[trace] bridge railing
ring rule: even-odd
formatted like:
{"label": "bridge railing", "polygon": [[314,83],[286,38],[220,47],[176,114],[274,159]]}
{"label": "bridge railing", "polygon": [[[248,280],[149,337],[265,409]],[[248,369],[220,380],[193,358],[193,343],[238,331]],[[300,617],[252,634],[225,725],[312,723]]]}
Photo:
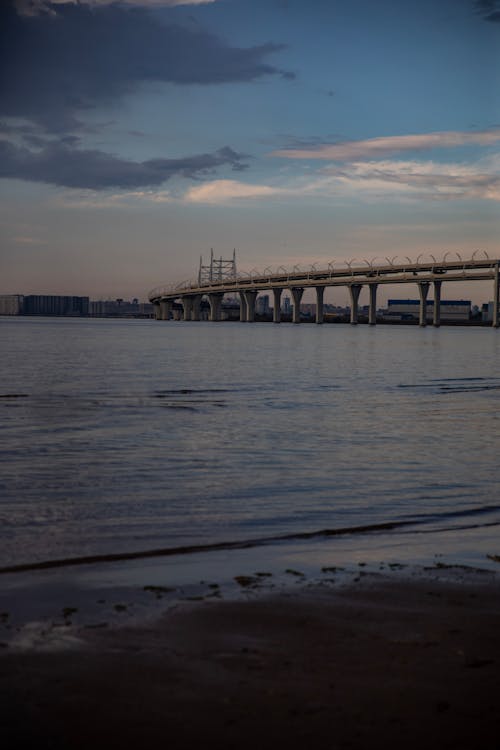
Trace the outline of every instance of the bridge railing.
{"label": "bridge railing", "polygon": [[[448,271],[459,272],[463,278],[467,277],[467,271],[482,269],[492,269],[500,262],[496,259],[491,259],[486,251],[475,250],[470,259],[463,259],[459,253],[446,252],[440,261],[432,254],[421,254],[414,260],[406,256],[402,257],[403,263],[396,263],[400,256],[358,260],[354,258],[347,260],[333,260],[318,268],[320,261],[310,265],[306,268],[302,268],[296,263],[291,270],[279,265],[274,272],[271,267],[266,267],[263,272],[255,268],[250,271],[240,271],[234,278],[202,283],[197,279],[186,280],[175,284],[165,284],[150,291],[149,298],[151,300],[198,290],[203,293],[222,288],[229,290],[234,288],[271,286],[275,284],[291,285],[305,282],[341,280],[348,284],[364,278],[372,279],[393,276],[394,281],[413,278],[417,281],[420,273],[444,274]],[[454,254],[458,260],[448,258]]]}

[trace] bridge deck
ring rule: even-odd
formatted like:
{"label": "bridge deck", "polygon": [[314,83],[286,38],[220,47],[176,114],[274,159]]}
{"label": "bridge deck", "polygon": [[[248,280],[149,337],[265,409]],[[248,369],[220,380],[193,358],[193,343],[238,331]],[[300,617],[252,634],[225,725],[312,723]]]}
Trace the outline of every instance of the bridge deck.
{"label": "bridge deck", "polygon": [[305,271],[296,270],[271,274],[240,274],[236,278],[202,283],[195,281],[184,282],[175,286],[158,287],[150,292],[149,299],[154,303],[163,300],[172,300],[189,295],[236,292],[251,289],[265,291],[275,289],[362,285],[369,285],[429,282],[440,281],[445,282],[493,280],[497,277],[500,260],[487,258],[478,260],[431,262],[414,262],[401,265],[375,265],[367,263],[361,266],[348,265],[337,269],[330,263],[330,268]]}

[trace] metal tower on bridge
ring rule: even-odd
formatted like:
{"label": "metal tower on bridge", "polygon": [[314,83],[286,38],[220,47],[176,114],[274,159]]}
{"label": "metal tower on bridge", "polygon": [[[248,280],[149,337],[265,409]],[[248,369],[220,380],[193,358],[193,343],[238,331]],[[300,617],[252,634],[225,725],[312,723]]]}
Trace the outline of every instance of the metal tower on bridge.
{"label": "metal tower on bridge", "polygon": [[200,263],[198,280],[200,285],[217,281],[231,280],[236,278],[236,252],[234,249],[232,259],[214,258],[214,252],[211,248],[210,265],[203,265],[203,260],[200,256]]}

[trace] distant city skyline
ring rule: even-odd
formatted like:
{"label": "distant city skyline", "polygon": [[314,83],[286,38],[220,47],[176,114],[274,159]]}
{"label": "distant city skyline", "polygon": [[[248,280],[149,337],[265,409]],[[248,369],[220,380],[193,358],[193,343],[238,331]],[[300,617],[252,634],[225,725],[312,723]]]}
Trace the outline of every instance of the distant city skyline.
{"label": "distant city skyline", "polygon": [[[122,298],[103,300],[92,300],[88,296],[26,295],[0,295],[0,317],[10,316],[140,318],[154,317],[161,320],[161,310],[156,310],[154,304],[141,302],[136,298],[129,300]],[[480,308],[472,305],[471,300],[440,300],[440,318],[443,323],[452,322],[468,323],[480,319],[483,323],[492,321],[493,303],[484,303]],[[382,321],[414,321],[418,319],[421,303],[419,299],[412,299],[404,296],[397,299],[388,299],[387,306],[377,306],[377,320]],[[265,292],[257,294],[255,309],[256,320],[264,320],[273,321],[273,305],[271,301],[272,295]],[[223,310],[222,320],[240,321],[241,297],[237,295],[226,295],[222,306]],[[323,311],[326,316],[325,321],[343,318],[348,322],[351,306],[324,304]],[[317,319],[317,303],[300,303],[300,312],[304,319]],[[280,308],[284,316],[291,316],[294,305],[289,293],[285,289],[281,299]],[[183,320],[183,299],[172,305],[169,317],[175,320]],[[210,306],[208,298],[203,298],[199,320],[210,321]],[[427,318],[432,321],[435,300],[429,299],[425,302],[427,309]],[[369,304],[358,308],[361,316],[369,317]]]}
{"label": "distant city skyline", "polygon": [[[136,297],[145,302],[152,287],[196,276],[200,254],[229,257],[235,247],[241,270],[347,260],[457,253],[469,258],[477,250],[500,257],[500,102],[497,91],[500,68],[500,2],[496,0],[423,0],[419,4],[390,0],[349,4],[335,0],[127,0],[118,4],[104,0],[8,0],[1,6],[2,74],[0,81],[0,294],[88,295],[94,299]],[[489,283],[443,284],[443,298],[468,298],[478,305],[492,298]],[[347,305],[347,290],[339,288],[325,301]],[[380,292],[381,304],[397,294],[389,286]]]}

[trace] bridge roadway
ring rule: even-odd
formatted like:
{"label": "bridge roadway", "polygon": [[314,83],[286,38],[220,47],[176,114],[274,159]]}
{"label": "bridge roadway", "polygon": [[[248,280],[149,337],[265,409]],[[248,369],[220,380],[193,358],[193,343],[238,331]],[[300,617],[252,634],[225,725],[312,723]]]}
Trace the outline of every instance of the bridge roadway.
{"label": "bridge roadway", "polygon": [[473,259],[468,260],[420,262],[409,262],[404,265],[375,265],[366,261],[361,265],[354,266],[352,261],[337,269],[333,262],[325,269],[307,271],[278,269],[274,274],[239,274],[233,277],[203,282],[184,282],[174,287],[158,287],[150,292],[149,297],[154,306],[156,319],[169,320],[173,301],[180,300],[183,305],[183,320],[199,320],[201,300],[206,295],[210,306],[209,321],[221,320],[221,307],[224,293],[240,294],[240,321],[252,323],[255,319],[255,302],[259,292],[271,291],[274,297],[273,320],[278,324],[281,320],[281,295],[284,289],[289,289],[293,299],[293,323],[300,323],[300,302],[305,289],[314,288],[316,292],[316,323],[323,323],[323,302],[325,287],[347,286],[350,294],[351,308],[350,322],[355,325],[358,321],[358,299],[363,286],[369,287],[369,325],[376,325],[377,291],[380,284],[417,284],[420,299],[419,326],[426,326],[426,301],[431,284],[434,292],[433,325],[440,326],[440,304],[442,283],[447,282],[492,280],[493,284],[493,327],[499,327],[499,275],[500,259]]}

